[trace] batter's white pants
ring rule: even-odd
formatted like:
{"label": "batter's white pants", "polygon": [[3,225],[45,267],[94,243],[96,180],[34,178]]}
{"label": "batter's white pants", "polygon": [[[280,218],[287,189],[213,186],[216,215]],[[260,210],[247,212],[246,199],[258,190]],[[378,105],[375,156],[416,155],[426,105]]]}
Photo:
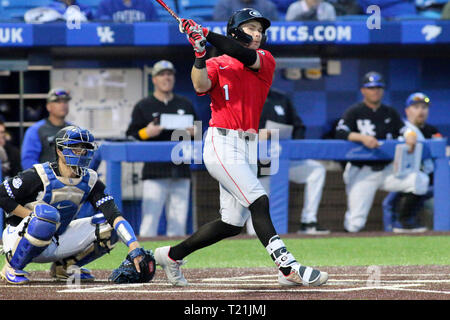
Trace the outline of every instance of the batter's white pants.
{"label": "batter's white pants", "polygon": [[166,236],[181,236],[186,235],[187,216],[188,216],[190,190],[190,178],[165,178],[163,179],[153,179],[143,180],[142,218],[139,235],[145,237],[152,237],[157,236],[159,221],[165,206],[165,210],[167,223]]}
{"label": "batter's white pants", "polygon": [[238,131],[232,130],[228,130],[226,135],[222,135],[217,128],[209,127],[206,135],[203,152],[203,157],[204,163],[210,175],[219,182],[220,192],[220,212],[222,221],[235,226],[244,226],[250,214],[247,208],[256,200],[260,197],[267,194],[257,177],[257,159],[258,143],[257,134],[245,133],[252,139],[245,139]]}
{"label": "batter's white pants", "polygon": [[[45,263],[58,261],[68,257],[76,255],[81,252],[85,251],[96,239],[95,232],[95,225],[91,223],[92,217],[87,217],[71,221],[63,235],[60,235],[58,241],[59,245],[52,241],[48,247],[38,256],[33,259],[32,262],[39,263]],[[16,242],[19,237],[18,233],[22,230],[27,219],[23,219],[19,225],[15,227],[9,226],[4,230],[2,239],[5,253],[12,250]]]}
{"label": "batter's white pants", "polygon": [[345,214],[344,225],[345,229],[350,232],[359,232],[365,225],[377,190],[379,189],[390,192],[398,192],[413,193],[421,196],[427,192],[429,181],[429,176],[422,172],[412,173],[402,178],[395,177],[393,173],[393,163],[389,164],[382,171],[374,171],[368,166],[360,167],[347,163],[343,176],[344,183],[346,184],[347,202],[347,210]]}
{"label": "batter's white pants", "polygon": [[[317,214],[320,203],[321,200],[326,177],[326,168],[318,161],[307,159],[308,160],[292,161],[290,162],[289,173],[289,181],[299,184],[305,184],[303,208],[300,219],[301,223],[313,223],[317,222]],[[260,181],[268,194],[270,193],[270,176],[264,176],[259,178]],[[251,218],[249,218],[247,222],[247,233],[254,235],[255,231],[253,227]]]}

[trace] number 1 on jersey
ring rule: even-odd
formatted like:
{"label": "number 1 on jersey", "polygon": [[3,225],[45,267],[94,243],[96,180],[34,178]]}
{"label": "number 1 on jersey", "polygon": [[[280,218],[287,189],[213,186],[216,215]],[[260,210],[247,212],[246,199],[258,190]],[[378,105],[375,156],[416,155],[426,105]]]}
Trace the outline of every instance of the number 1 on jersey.
{"label": "number 1 on jersey", "polygon": [[223,87],[225,94],[225,100],[228,101],[229,99],[229,85],[227,84],[223,86]]}

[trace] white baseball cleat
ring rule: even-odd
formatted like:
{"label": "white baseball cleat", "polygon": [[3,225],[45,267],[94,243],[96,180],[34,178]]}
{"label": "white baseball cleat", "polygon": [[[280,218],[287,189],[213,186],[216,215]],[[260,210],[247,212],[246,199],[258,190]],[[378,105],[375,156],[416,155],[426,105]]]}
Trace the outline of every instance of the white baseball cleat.
{"label": "white baseball cleat", "polygon": [[186,262],[183,260],[179,260],[175,261],[169,257],[170,246],[166,246],[164,247],[156,248],[154,256],[156,263],[162,267],[165,272],[168,279],[171,284],[175,286],[187,286],[188,282],[183,275],[180,267]]}
{"label": "white baseball cleat", "polygon": [[285,276],[280,270],[278,273],[278,281],[280,285],[285,286],[303,285],[306,286],[319,286],[326,283],[328,279],[328,273],[317,270],[310,267],[303,266],[297,263],[291,267],[291,273]]}

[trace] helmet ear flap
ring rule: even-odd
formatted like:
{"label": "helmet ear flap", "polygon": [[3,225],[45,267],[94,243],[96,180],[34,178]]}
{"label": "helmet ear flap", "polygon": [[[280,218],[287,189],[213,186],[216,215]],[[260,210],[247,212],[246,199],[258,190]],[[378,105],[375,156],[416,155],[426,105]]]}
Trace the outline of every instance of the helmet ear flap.
{"label": "helmet ear flap", "polygon": [[252,36],[251,36],[247,34],[241,29],[238,27],[236,27],[229,30],[229,36],[238,41],[242,42],[246,44],[250,43],[253,39]]}
{"label": "helmet ear flap", "polygon": [[237,11],[232,15],[228,21],[227,26],[227,36],[244,43],[249,43],[254,39],[249,35],[248,35],[239,28],[240,25],[248,21],[252,20],[256,20],[260,22],[263,27],[263,33],[261,41],[261,45],[267,41],[266,31],[270,26],[270,21],[262,16],[257,10],[250,8],[245,8]]}
{"label": "helmet ear flap", "polygon": [[[232,37],[233,39],[237,40],[246,44],[248,44],[253,40],[252,36],[251,36],[247,34],[238,27],[239,28],[234,28],[229,30],[229,32],[228,36]],[[265,33],[263,33],[261,39],[260,47],[261,46],[262,46],[266,43],[267,39],[267,34]]]}

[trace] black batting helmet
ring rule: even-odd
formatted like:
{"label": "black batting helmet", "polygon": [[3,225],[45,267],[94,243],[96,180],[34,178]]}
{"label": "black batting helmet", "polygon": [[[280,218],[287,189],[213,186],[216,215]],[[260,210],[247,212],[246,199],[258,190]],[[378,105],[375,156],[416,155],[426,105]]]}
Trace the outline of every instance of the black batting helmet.
{"label": "black batting helmet", "polygon": [[268,28],[270,27],[271,23],[268,19],[263,17],[261,13],[257,10],[252,8],[244,8],[235,12],[230,18],[227,25],[227,36],[235,39],[241,42],[248,43],[252,42],[252,37],[244,32],[238,27],[248,21],[252,20],[256,20],[260,22],[263,28],[261,45],[265,43],[267,37],[265,33]]}

